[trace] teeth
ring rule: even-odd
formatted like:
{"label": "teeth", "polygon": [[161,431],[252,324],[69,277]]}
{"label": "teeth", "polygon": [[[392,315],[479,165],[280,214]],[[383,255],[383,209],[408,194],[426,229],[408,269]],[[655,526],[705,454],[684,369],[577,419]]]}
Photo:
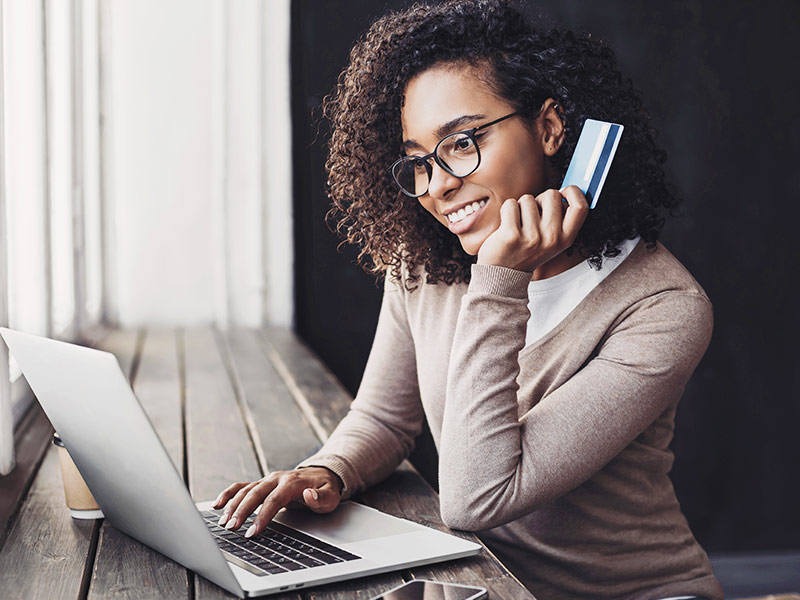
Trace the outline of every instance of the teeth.
{"label": "teeth", "polygon": [[486,204],[486,200],[480,200],[482,201],[477,201],[467,206],[447,215],[448,220],[452,223],[458,222],[467,216],[477,211]]}

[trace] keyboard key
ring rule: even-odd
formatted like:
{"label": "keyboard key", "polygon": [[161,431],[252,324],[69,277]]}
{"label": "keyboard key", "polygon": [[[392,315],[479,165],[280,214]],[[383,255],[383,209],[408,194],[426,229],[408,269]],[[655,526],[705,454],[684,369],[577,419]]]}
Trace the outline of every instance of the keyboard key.
{"label": "keyboard key", "polygon": [[335,549],[330,552],[335,556],[341,558],[346,561],[358,559],[359,557],[355,555],[344,550],[339,549]]}
{"label": "keyboard key", "polygon": [[345,562],[341,558],[319,551],[308,554],[308,556],[314,559],[322,562],[326,564],[332,564],[340,562]]}
{"label": "keyboard key", "polygon": [[275,574],[280,573],[287,572],[287,570],[281,567],[277,566],[272,566],[274,567],[265,567],[261,569],[266,572],[268,574]]}
{"label": "keyboard key", "polygon": [[244,537],[248,522],[252,522],[252,516],[247,519],[239,531],[234,532],[220,527],[216,524],[221,510],[203,512],[207,527],[214,536],[219,547],[226,552],[252,565],[267,574],[317,567],[361,558],[354,554],[273,521],[259,534],[250,538]]}
{"label": "keyboard key", "polygon": [[260,568],[270,567],[269,568],[277,566],[270,561],[264,558],[259,557],[253,560],[252,564]]}
{"label": "keyboard key", "polygon": [[[301,541],[308,545],[332,554],[336,552],[347,552],[324,542],[318,539],[288,527],[273,520],[267,527],[285,536],[291,536],[293,539]],[[349,557],[361,558],[350,553],[346,553],[347,558],[343,557],[347,560],[353,560]]]}
{"label": "keyboard key", "polygon": [[306,566],[309,567],[323,566],[323,563],[314,559],[310,557],[303,558],[297,559],[297,562]]}
{"label": "keyboard key", "polygon": [[242,547],[252,551],[257,552],[264,547],[257,544],[249,539],[246,538],[238,543],[236,543]]}

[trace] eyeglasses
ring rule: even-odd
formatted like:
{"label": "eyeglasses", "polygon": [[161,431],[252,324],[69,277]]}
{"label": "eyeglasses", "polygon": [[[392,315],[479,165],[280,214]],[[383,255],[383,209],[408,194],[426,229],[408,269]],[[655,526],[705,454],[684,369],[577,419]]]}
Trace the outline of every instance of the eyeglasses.
{"label": "eyeglasses", "polygon": [[417,198],[427,194],[432,176],[433,167],[431,162],[431,158],[446,172],[458,178],[466,177],[475,172],[480,164],[481,158],[479,146],[475,134],[479,131],[516,115],[517,111],[488,123],[468,130],[451,133],[440,140],[432,153],[422,156],[404,156],[397,160],[391,167],[393,178],[403,193],[410,197]]}

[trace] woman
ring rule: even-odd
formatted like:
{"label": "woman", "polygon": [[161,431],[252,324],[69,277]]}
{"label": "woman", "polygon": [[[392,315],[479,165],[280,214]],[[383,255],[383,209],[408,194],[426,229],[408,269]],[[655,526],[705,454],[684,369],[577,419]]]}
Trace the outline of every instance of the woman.
{"label": "woman", "polygon": [[[563,31],[534,31],[508,3],[497,0],[459,0],[384,15],[356,46],[325,111],[334,125],[327,167],[338,230],[360,247],[362,263],[373,272],[386,272],[385,294],[372,351],[353,407],[323,448],[293,471],[273,473],[258,482],[233,484],[216,501],[226,509],[220,523],[235,529],[263,503],[249,536],[260,532],[277,510],[295,500],[318,512],[332,511],[340,501],[387,476],[409,453],[426,417],[438,449],[441,514],[449,527],[477,531],[494,552],[540,598],[606,598],[723,597],[706,555],[687,527],[668,476],[675,408],[687,381],[705,351],[711,335],[712,309],[703,289],[657,240],[663,221],[661,212],[675,209],[677,201],[660,168],[664,160],[632,84],[620,76],[612,53],[597,43]],[[578,188],[558,189],[586,117],[622,123],[626,128],[599,204],[592,212]]]}

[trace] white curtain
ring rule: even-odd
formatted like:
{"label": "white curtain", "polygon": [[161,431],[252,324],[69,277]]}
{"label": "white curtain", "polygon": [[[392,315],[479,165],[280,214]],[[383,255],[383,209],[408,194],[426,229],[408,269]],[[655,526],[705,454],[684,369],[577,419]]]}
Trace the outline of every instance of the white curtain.
{"label": "white curtain", "polygon": [[[2,0],[2,70],[0,152],[0,324],[46,336],[74,340],[85,326],[101,322],[121,326],[214,324],[218,326],[292,325],[292,253],[289,79],[289,0],[186,0],[121,2],[109,0]],[[4,345],[0,342],[0,475],[13,468],[13,430],[30,401],[30,392]]]}

